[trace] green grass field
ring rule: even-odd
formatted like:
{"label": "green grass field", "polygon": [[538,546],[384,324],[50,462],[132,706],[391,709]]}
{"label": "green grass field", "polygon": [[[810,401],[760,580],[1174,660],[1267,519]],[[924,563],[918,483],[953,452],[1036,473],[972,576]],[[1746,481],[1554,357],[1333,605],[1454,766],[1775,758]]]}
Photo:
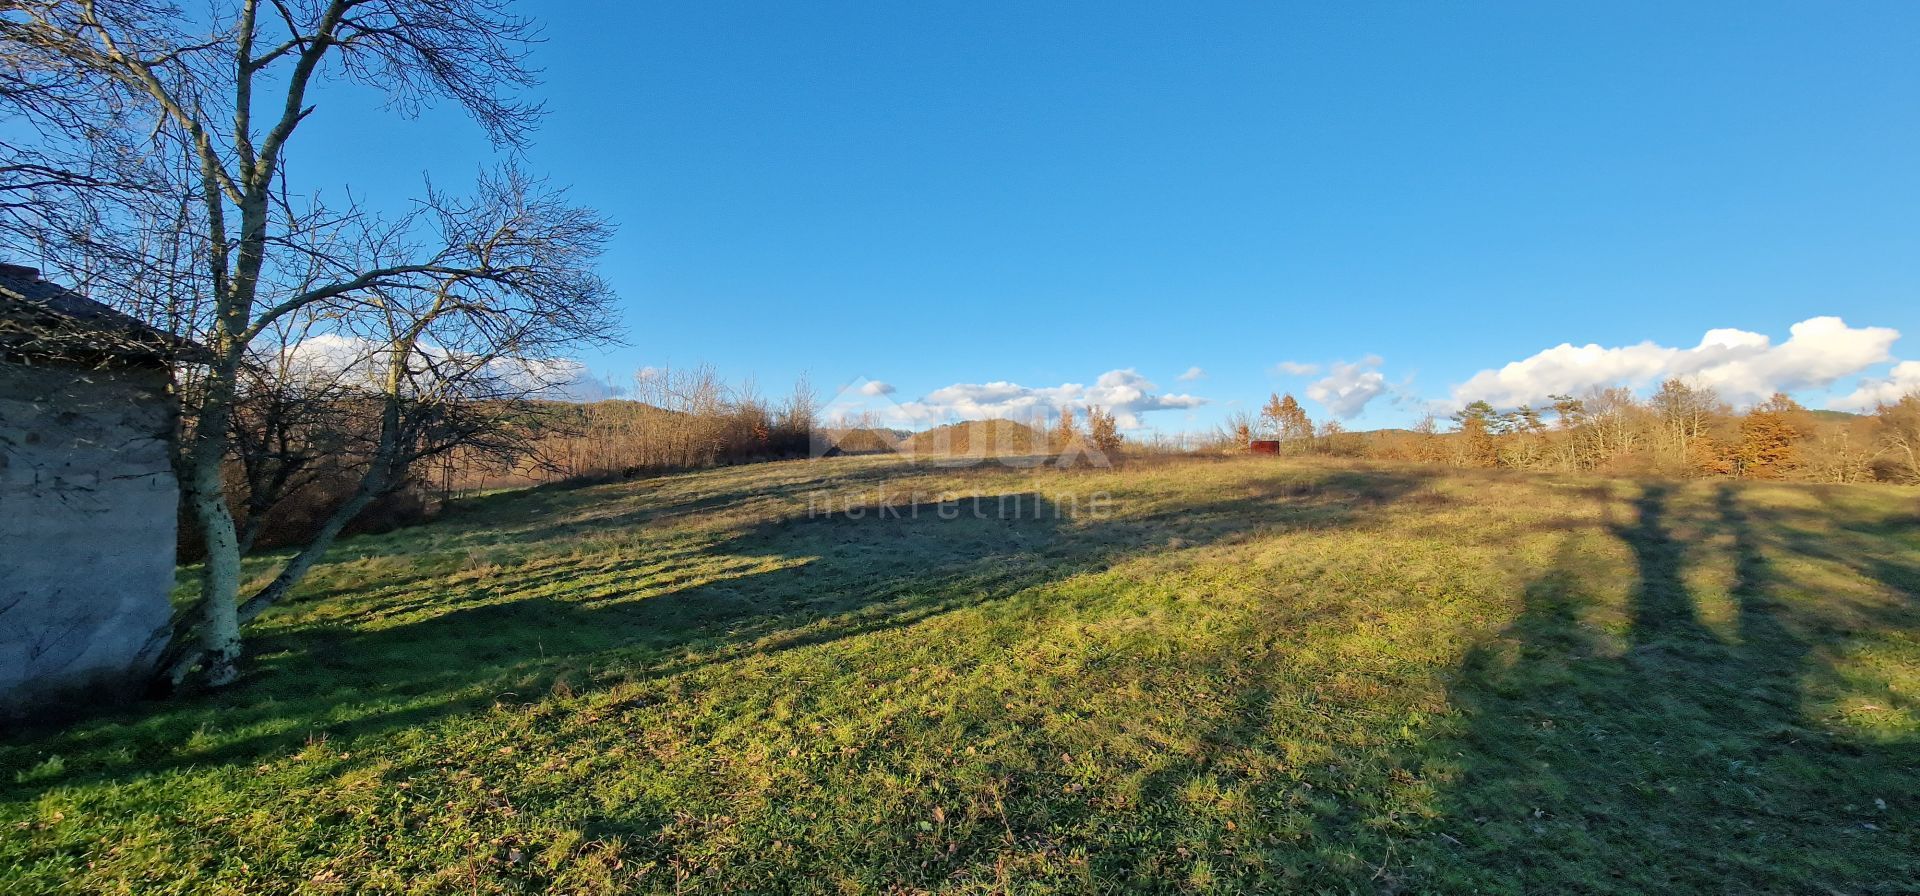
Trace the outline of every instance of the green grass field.
{"label": "green grass field", "polygon": [[1420,467],[1331,465],[1259,458],[1145,463],[1114,471],[956,470],[852,458],[752,466],[592,488],[492,495],[425,527],[345,542],[288,604],[260,621],[253,672],[233,690],[0,740],[0,890],[7,893],[1062,892],[1911,893],[1920,881],[1920,491],[1466,474]]}

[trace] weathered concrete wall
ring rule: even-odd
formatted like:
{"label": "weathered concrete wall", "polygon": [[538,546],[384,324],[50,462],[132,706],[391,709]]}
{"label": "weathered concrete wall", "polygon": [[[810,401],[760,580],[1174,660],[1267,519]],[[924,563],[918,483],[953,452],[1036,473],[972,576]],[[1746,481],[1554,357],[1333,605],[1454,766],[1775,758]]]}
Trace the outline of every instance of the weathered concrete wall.
{"label": "weathered concrete wall", "polygon": [[168,595],[173,584],[178,490],[168,451],[172,409],[161,371],[145,369],[85,370],[0,363],[0,716],[20,714],[71,702],[119,699],[137,691],[150,671],[170,614]]}

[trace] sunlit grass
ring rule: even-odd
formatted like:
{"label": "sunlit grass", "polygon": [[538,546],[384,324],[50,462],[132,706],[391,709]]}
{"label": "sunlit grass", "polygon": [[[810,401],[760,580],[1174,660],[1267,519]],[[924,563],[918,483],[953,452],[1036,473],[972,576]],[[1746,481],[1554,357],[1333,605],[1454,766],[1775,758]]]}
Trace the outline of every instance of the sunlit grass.
{"label": "sunlit grass", "polygon": [[[956,470],[864,459],[769,464],[589,488],[490,495],[427,527],[346,541],[290,602],[257,625],[255,671],[233,691],[8,739],[0,749],[0,890],[94,892],[1252,892],[1905,892],[1920,875],[1912,793],[1920,792],[1920,524],[1913,491],[1461,474],[1415,467],[1351,467],[1262,458],[1146,464],[1115,471]],[[943,519],[937,502],[968,496],[993,500]],[[1001,498],[1019,497],[1020,519],[1000,518]]]}

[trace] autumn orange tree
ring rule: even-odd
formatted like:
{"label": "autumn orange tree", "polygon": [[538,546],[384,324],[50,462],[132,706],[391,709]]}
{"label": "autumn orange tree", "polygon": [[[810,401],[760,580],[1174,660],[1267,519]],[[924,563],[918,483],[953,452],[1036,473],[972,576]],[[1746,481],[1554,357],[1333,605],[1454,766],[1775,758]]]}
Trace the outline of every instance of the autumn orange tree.
{"label": "autumn orange tree", "polygon": [[1234,447],[1243,450],[1247,448],[1253,439],[1253,423],[1245,411],[1239,411],[1229,418],[1228,425],[1228,439]]}
{"label": "autumn orange tree", "polygon": [[1296,399],[1290,393],[1285,395],[1272,395],[1262,410],[1261,419],[1265,428],[1287,447],[1297,450],[1303,450],[1311,445],[1314,429],[1310,419]]}
{"label": "autumn orange tree", "polygon": [[1500,417],[1490,403],[1480,400],[1471,403],[1453,415],[1460,437],[1457,465],[1469,467],[1493,467],[1498,465],[1498,447],[1494,439],[1494,430]]}
{"label": "autumn orange tree", "polygon": [[1062,406],[1059,411],[1052,439],[1053,447],[1057,450],[1065,450],[1073,446],[1080,438],[1077,428],[1075,414],[1071,406]]}
{"label": "autumn orange tree", "polygon": [[1782,479],[1798,465],[1795,443],[1802,437],[1802,430],[1798,420],[1806,411],[1785,394],[1776,393],[1766,402],[1753,408],[1742,420],[1740,426],[1741,440],[1738,456],[1740,476],[1754,479]]}
{"label": "autumn orange tree", "polygon": [[1095,449],[1104,454],[1111,455],[1119,451],[1123,443],[1123,439],[1119,432],[1115,415],[1097,405],[1092,405],[1087,409],[1088,425],[1088,440]]}

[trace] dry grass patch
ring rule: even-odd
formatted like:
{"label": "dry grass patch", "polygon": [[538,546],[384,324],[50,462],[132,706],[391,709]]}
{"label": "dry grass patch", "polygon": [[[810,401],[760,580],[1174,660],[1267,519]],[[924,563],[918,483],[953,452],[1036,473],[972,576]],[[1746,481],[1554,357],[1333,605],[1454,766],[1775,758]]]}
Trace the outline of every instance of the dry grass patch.
{"label": "dry grass patch", "polygon": [[848,457],[743,467],[590,488],[491,495],[428,527],[348,540],[287,605],[257,624],[255,669],[236,689],[55,730],[14,734],[0,745],[0,887],[12,892],[1249,892],[1901,892],[1920,876],[1913,808],[1920,723],[1920,535],[1911,491],[1460,474],[1413,467],[1251,459],[1156,463],[1109,471],[959,469]]}

